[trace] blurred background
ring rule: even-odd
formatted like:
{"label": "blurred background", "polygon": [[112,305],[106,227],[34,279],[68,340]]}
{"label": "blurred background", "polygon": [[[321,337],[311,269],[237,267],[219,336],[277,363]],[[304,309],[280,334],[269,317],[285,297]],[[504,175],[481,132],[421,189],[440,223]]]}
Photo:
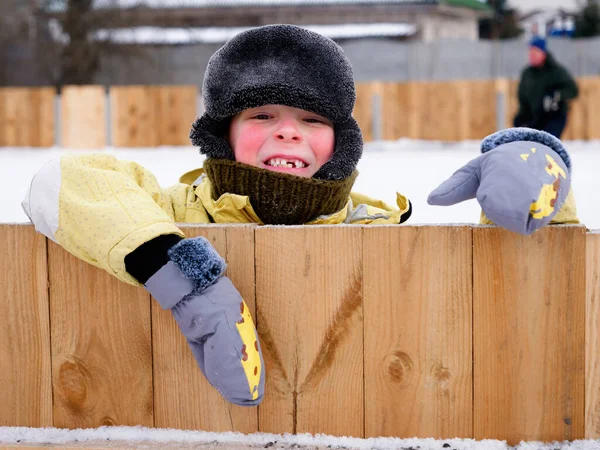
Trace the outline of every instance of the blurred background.
{"label": "blurred background", "polygon": [[576,175],[573,182],[582,221],[600,229],[600,210],[587,193],[599,191],[600,185],[594,169],[600,164],[600,114],[596,114],[600,100],[600,0],[0,0],[0,191],[0,221],[26,221],[19,204],[33,175],[45,161],[66,151],[102,151],[138,161],[154,172],[162,185],[171,185],[182,172],[201,166],[202,159],[190,145],[188,134],[192,121],[204,111],[201,94],[203,74],[210,56],[236,33],[262,24],[285,23],[301,25],[332,38],[344,49],[352,64],[357,84],[357,101],[354,114],[362,129],[366,144],[356,189],[395,204],[395,190],[409,196],[415,206],[412,221],[426,223],[477,221],[480,213],[475,201],[449,208],[430,208],[426,203],[427,194],[455,170],[478,153],[480,140],[494,131],[512,126],[518,107],[517,90],[521,74],[528,65],[531,37],[544,36],[548,49],[577,82],[580,95],[568,104],[568,119],[562,137],[572,155]]}
{"label": "blurred background", "polygon": [[525,61],[526,47],[523,42],[534,33],[551,37],[551,47],[558,59],[569,67],[575,76],[600,75],[599,4],[595,0],[265,0],[1,0],[0,8],[0,86],[58,86],[74,84],[201,84],[204,69],[211,54],[231,36],[246,28],[272,23],[288,23],[308,26],[334,39],[344,48],[353,64],[357,81],[385,80],[390,81],[472,79],[504,77],[517,78]]}

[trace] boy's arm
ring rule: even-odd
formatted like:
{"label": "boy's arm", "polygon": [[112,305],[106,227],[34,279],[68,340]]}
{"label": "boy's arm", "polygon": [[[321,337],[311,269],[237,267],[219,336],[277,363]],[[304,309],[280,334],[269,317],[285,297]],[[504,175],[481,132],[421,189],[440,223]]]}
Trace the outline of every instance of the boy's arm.
{"label": "boy's arm", "polygon": [[187,190],[181,185],[169,190],[173,198],[160,188],[155,177],[141,166],[132,162],[120,161],[109,155],[94,154],[65,156],[47,164],[35,175],[22,206],[38,230],[76,256],[111,273],[123,281],[144,286],[163,308],[171,311],[202,371],[213,386],[229,401],[238,405],[253,406],[261,402],[264,395],[264,366],[257,334],[247,306],[229,279],[224,275],[225,262],[205,238],[181,239],[184,235],[174,224],[174,219],[184,210]]}
{"label": "boy's arm", "polygon": [[173,199],[161,188],[153,175],[137,163],[118,160],[111,155],[99,154],[67,155],[47,163],[34,177],[22,205],[26,213],[39,231],[82,260],[104,269],[123,281],[138,285],[138,280],[128,273],[125,266],[125,257],[141,245],[161,235],[175,235],[183,237],[183,233],[175,226]]}

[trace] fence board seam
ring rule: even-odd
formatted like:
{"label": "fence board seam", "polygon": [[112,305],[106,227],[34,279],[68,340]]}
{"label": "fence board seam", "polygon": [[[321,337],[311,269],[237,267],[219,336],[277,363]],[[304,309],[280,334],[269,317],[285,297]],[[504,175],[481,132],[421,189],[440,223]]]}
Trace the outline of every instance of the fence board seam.
{"label": "fence board seam", "polygon": [[49,245],[48,240],[50,239],[44,236],[46,267],[46,280],[47,302],[48,326],[48,335],[49,343],[48,347],[50,366],[49,370],[50,372],[51,394],[51,409],[50,414],[51,418],[51,422],[54,426],[54,411],[55,401],[53,377],[54,377],[53,363],[52,340],[52,324],[51,303],[50,268]]}

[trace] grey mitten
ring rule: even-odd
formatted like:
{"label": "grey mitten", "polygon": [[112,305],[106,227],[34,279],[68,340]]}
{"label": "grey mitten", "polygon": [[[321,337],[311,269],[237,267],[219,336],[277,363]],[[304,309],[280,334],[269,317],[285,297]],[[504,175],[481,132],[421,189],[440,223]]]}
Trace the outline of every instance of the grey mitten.
{"label": "grey mitten", "polygon": [[231,403],[244,406],[258,405],[262,400],[264,393],[264,366],[257,334],[248,308],[239,293],[228,278],[223,276],[226,266],[225,262],[204,237],[181,240],[169,250],[169,262],[156,272],[145,284],[146,288],[160,304],[163,309],[170,309],[179,327],[185,336],[199,366],[209,382]]}
{"label": "grey mitten", "polygon": [[570,189],[571,179],[570,159],[560,140],[546,132],[525,128],[512,128],[492,134],[482,141],[481,150],[483,154],[467,163],[439,186],[428,197],[428,204],[448,206],[476,197],[485,215],[496,225],[521,234],[528,235],[549,223],[565,202]]}

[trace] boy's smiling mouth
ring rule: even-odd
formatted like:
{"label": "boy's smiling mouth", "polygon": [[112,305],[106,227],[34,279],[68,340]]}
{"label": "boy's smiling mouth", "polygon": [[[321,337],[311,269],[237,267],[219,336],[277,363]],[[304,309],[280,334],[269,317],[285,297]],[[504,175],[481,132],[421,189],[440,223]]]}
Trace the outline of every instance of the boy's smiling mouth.
{"label": "boy's smiling mouth", "polygon": [[309,167],[309,164],[303,160],[297,157],[291,156],[276,155],[269,158],[263,162],[263,167],[271,171],[284,172],[300,175],[306,172],[306,168]]}

